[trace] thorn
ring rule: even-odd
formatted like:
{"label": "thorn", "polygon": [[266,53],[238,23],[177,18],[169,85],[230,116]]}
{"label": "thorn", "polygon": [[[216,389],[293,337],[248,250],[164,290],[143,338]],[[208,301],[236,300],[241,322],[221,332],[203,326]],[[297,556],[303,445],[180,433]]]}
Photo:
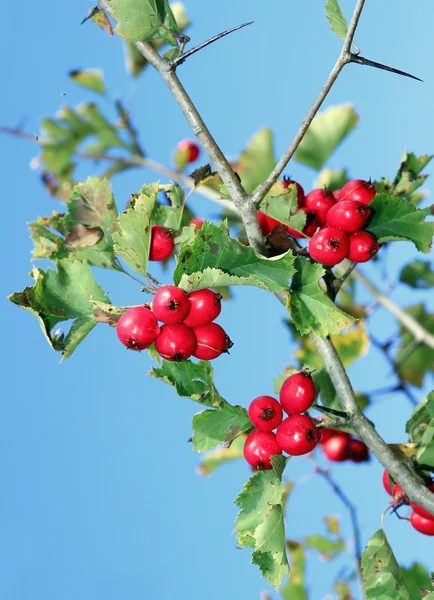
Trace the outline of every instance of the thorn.
{"label": "thorn", "polygon": [[234,27],[224,31],[216,35],[195,47],[188,51],[169,61],[169,65],[174,68],[183,63],[188,57],[207,46],[227,35],[231,33],[247,26],[253,23],[252,21]]}
{"label": "thorn", "polygon": [[394,73],[423,82],[423,80],[415,76],[408,73],[388,66],[380,63],[375,62],[350,52],[350,62],[356,63],[362,65],[371,66],[379,69],[388,71]]}

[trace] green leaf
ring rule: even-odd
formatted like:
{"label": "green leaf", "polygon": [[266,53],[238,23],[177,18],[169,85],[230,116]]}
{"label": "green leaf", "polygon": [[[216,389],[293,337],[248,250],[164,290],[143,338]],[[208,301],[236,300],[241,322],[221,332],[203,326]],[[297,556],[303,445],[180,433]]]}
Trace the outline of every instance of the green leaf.
{"label": "green leaf", "polygon": [[400,275],[400,281],[407,284],[411,287],[417,289],[429,289],[434,287],[434,270],[432,270],[432,264],[428,262],[416,260],[404,267]]}
{"label": "green leaf", "polygon": [[[190,276],[194,275],[195,279],[194,289],[208,287],[208,279],[204,285],[205,276],[215,278],[214,285],[253,285],[276,293],[287,289],[289,281],[294,272],[294,257],[290,252],[271,259],[267,259],[256,254],[252,248],[244,246],[234,239],[229,237],[227,226],[223,223],[217,226],[206,221],[199,230],[192,244],[183,244],[179,250],[178,263],[173,276],[175,284],[186,290],[189,286]],[[220,272],[221,278],[217,280],[216,269]],[[206,272],[204,276],[195,274]],[[205,270],[214,269],[212,273]]]}
{"label": "green leaf", "polygon": [[[426,374],[434,371],[434,350],[427,345],[423,344],[417,346],[414,336],[401,325],[400,330],[401,342],[396,354],[396,360],[399,365],[397,369],[401,378],[415,386],[422,387]],[[405,311],[420,323],[429,332],[434,335],[434,313],[427,313],[423,304],[418,304],[406,308]],[[403,362],[400,359],[405,358]],[[410,354],[407,353],[412,350]]]}
{"label": "green leaf", "polygon": [[434,468],[434,426],[429,426],[424,432],[422,436],[421,441],[416,454],[416,459],[419,464],[427,465]]}
{"label": "green leaf", "polygon": [[232,166],[241,179],[242,185],[247,193],[252,193],[261,182],[266,179],[275,166],[276,162],[273,149],[273,134],[271,130],[264,128],[257,132],[244,149],[239,158]]}
{"label": "green leaf", "polygon": [[341,188],[349,181],[349,177],[346,169],[338,170],[327,168],[321,170],[318,175],[314,183],[314,188],[321,189],[326,188],[330,191],[334,191]]}
{"label": "green leaf", "polygon": [[245,409],[239,406],[233,406],[227,403],[222,403],[221,407],[217,410],[207,410],[195,415],[193,419],[193,429],[194,433],[192,439],[194,451],[203,452],[211,449],[220,444],[230,442],[242,434],[252,429],[252,424]]}
{"label": "green leaf", "polygon": [[434,417],[434,391],[433,391],[414,408],[411,418],[407,421],[406,426],[406,432],[410,434],[413,432],[423,424],[429,424]]}
{"label": "green leaf", "polygon": [[98,70],[92,70],[89,69],[85,70],[76,70],[70,71],[68,75],[71,80],[81,86],[101,94],[105,94],[105,86],[102,71]]}
{"label": "green leaf", "polygon": [[329,560],[342,553],[345,549],[345,544],[343,540],[339,538],[335,540],[330,539],[326,537],[317,534],[313,534],[315,535],[308,536],[303,539],[304,544],[308,547],[313,549],[319,551],[323,560]]}
{"label": "green leaf", "polygon": [[425,222],[425,218],[430,215],[430,208],[422,209],[418,209],[410,203],[398,197],[387,194],[378,194],[370,204],[370,207],[373,213],[368,225],[365,229],[371,233],[376,237],[378,243],[382,243],[391,241],[404,240],[412,241],[417,249],[425,253],[430,252],[434,230],[434,223],[430,222]]}
{"label": "green leaf", "polygon": [[149,252],[151,229],[150,219],[158,192],[158,184],[154,184],[150,186],[143,186],[139,194],[134,196],[129,207],[117,219],[117,231],[113,236],[115,252],[135,271],[146,276]]}
{"label": "green leaf", "polygon": [[280,593],[284,600],[308,600],[307,590],[306,590],[304,581],[305,575],[305,555],[303,546],[297,542],[293,541],[287,541],[287,549],[290,555],[291,573],[290,577],[286,585],[282,589]]}
{"label": "green leaf", "polygon": [[117,25],[115,29],[116,33],[130,42],[134,42],[154,40],[163,40],[171,45],[176,46],[176,38],[173,34],[179,35],[180,33],[174,16],[167,0],[111,0],[110,3],[113,10]]}
{"label": "green leaf", "polygon": [[284,491],[281,481],[281,475],[286,460],[281,456],[276,458],[275,467],[270,470],[258,472],[250,478],[237,498],[234,502],[241,510],[237,516],[235,529],[239,545],[243,547],[255,548],[252,557],[252,562],[260,567],[262,575],[278,590],[284,576],[289,575],[289,568],[286,555],[282,502]]}
{"label": "green leaf", "polygon": [[337,580],[333,587],[333,592],[338,595],[336,600],[355,600],[355,599],[351,592],[351,588],[349,583],[345,581],[341,581]]}
{"label": "green leaf", "polygon": [[303,335],[313,332],[322,337],[335,334],[339,334],[341,330],[349,327],[355,323],[355,319],[338,309],[319,286],[319,281],[325,272],[321,265],[309,263],[305,257],[296,257],[295,264],[296,271],[291,284],[291,291],[289,301],[289,308],[294,324],[299,332]]}
{"label": "green leaf", "polygon": [[301,142],[295,154],[295,159],[299,162],[312,167],[317,170],[321,169],[326,161],[341,142],[345,139],[358,123],[359,117],[353,107],[349,104],[330,108],[318,114],[314,119]]}
{"label": "green leaf", "polygon": [[[323,367],[313,373],[312,376],[314,380],[315,386],[323,404],[325,407],[333,410],[342,411],[342,406],[333,383],[327,371]],[[356,393],[356,397],[360,409],[363,410],[369,402],[368,397],[362,394]],[[344,430],[348,429],[345,426]]]}
{"label": "green leaf", "polygon": [[371,537],[363,554],[361,563],[363,576],[363,587],[367,599],[378,600],[389,600],[392,598],[399,600],[411,600],[411,595],[404,580],[403,575],[385,535],[383,531],[379,530]]}
{"label": "green leaf", "polygon": [[181,187],[175,183],[164,187],[164,191],[171,204],[167,205],[156,204],[152,216],[153,223],[163,227],[177,231],[180,229],[184,207],[184,193]]}
{"label": "green leaf", "polygon": [[401,567],[402,575],[405,582],[410,592],[411,600],[421,600],[421,595],[417,589],[422,588],[428,589],[432,586],[426,568],[422,565],[415,562],[410,567],[406,568]]}
{"label": "green leaf", "polygon": [[[95,280],[88,265],[79,261],[65,260],[58,260],[57,265],[57,271],[33,269],[31,275],[35,281],[34,287],[26,287],[22,292],[18,292],[9,296],[9,300],[27,310],[38,318],[42,329],[48,341],[55,351],[62,351],[62,361],[70,356],[77,346],[92,329],[96,323],[93,312],[92,300],[109,303],[109,299]],[[58,331],[51,333],[55,326],[59,323],[70,319],[74,320],[66,336]]]}
{"label": "green leaf", "polygon": [[223,464],[232,461],[243,458],[243,450],[246,437],[245,435],[238,435],[229,446],[220,446],[206,453],[197,469],[200,474],[204,476],[208,476],[215,470]]}
{"label": "green leaf", "polygon": [[332,32],[338,37],[342,39],[345,39],[348,30],[348,26],[344,17],[341,10],[337,0],[326,0],[325,10],[327,19],[329,21]]}
{"label": "green leaf", "polygon": [[263,213],[291,227],[297,231],[302,232],[306,222],[306,215],[302,210],[295,214],[298,208],[297,193],[297,189],[295,184],[291,185],[286,189],[283,188],[282,182],[278,182],[273,187],[271,192],[263,199],[258,208]]}
{"label": "green leaf", "polygon": [[427,177],[427,175],[420,174],[423,168],[430,162],[434,155],[426,155],[418,157],[413,153],[408,153],[405,151],[401,160],[401,163],[395,178],[393,190],[395,194],[408,197],[423,184]]}

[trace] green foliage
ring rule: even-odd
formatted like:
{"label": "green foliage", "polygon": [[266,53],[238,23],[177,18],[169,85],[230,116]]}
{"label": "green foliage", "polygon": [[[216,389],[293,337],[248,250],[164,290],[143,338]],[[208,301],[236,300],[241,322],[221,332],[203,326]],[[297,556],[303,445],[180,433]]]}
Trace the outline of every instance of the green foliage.
{"label": "green foliage", "polygon": [[327,160],[339,144],[348,136],[358,123],[359,116],[350,104],[332,107],[318,114],[314,119],[298,148],[294,157],[297,161],[312,167],[317,170],[321,169]]}
{"label": "green foliage", "polygon": [[405,151],[401,160],[401,163],[394,181],[393,193],[397,195],[409,197],[417,189],[423,184],[427,177],[428,176],[420,173],[432,159],[434,155],[426,155],[418,157],[413,153],[408,153]]}
{"label": "green foliage", "polygon": [[407,284],[411,287],[417,289],[429,289],[434,287],[434,272],[432,269],[432,264],[429,262],[417,260],[403,267],[400,276],[400,281]]}
{"label": "green foliage", "polygon": [[[400,330],[401,343],[396,353],[397,371],[402,379],[417,387],[422,387],[424,379],[427,373],[434,372],[434,350],[426,344],[417,344],[413,335],[401,325]],[[434,335],[434,313],[427,313],[423,304],[418,304],[406,308],[406,312],[423,325],[426,330]]]}
{"label": "green foliage", "polygon": [[69,78],[74,82],[81,86],[101,94],[105,94],[105,86],[102,73],[100,70],[95,70],[88,69],[84,70],[74,70],[69,72]]}
{"label": "green foliage", "polygon": [[420,589],[429,588],[431,587],[431,582],[425,567],[418,563],[414,563],[408,568],[401,568],[403,578],[409,590],[411,596],[411,600],[421,600],[421,594]]}
{"label": "green foliage", "polygon": [[312,264],[303,257],[297,257],[295,263],[296,273],[292,279],[289,303],[289,308],[293,322],[300,334],[304,335],[313,332],[322,337],[335,334],[339,334],[341,330],[349,327],[356,321],[352,317],[339,310],[318,284],[325,272],[319,264]]}
{"label": "green foliage", "polygon": [[308,600],[307,590],[306,590],[304,581],[305,577],[305,554],[303,546],[295,541],[287,541],[287,549],[290,557],[291,571],[291,575],[286,585],[282,589],[280,593],[284,600]]}
{"label": "green foliage", "polygon": [[324,187],[331,191],[337,190],[343,187],[349,180],[348,174],[346,169],[337,170],[328,168],[321,170],[318,175],[316,179],[314,184],[314,188],[322,189]]}
{"label": "green foliage", "polygon": [[327,19],[329,21],[331,29],[336,36],[342,39],[345,39],[347,33],[348,27],[337,0],[326,0],[325,10]]}
{"label": "green foliage", "polygon": [[237,517],[235,530],[237,534],[238,543],[240,547],[255,548],[252,557],[252,563],[259,565],[262,575],[278,590],[283,578],[289,574],[289,567],[286,554],[282,502],[283,502],[284,488],[281,481],[281,475],[287,459],[277,455],[273,461],[274,469],[258,472],[250,478],[235,501],[236,505],[241,509]]}
{"label": "green foliage", "polygon": [[[312,374],[316,388],[323,404],[326,408],[339,411],[342,411],[342,407],[338,396],[332,381],[325,368],[321,368]],[[362,394],[356,394],[359,407],[362,411],[369,403],[369,398]],[[349,430],[345,426],[343,430]]]}
{"label": "green foliage", "polygon": [[413,241],[417,249],[425,253],[429,252],[431,247],[434,230],[434,223],[430,222],[425,222],[426,217],[430,215],[430,209],[418,209],[408,202],[399,197],[380,193],[374,199],[370,204],[373,214],[366,228],[366,230],[373,234],[379,243],[401,240]]}
{"label": "green foliage", "polygon": [[179,36],[180,32],[174,16],[167,0],[109,0],[117,23],[115,30],[117,34],[131,42],[157,40],[163,40],[174,47],[177,44],[175,34]]}
{"label": "green foliage", "polygon": [[206,453],[197,469],[200,474],[204,476],[208,476],[223,464],[229,462],[243,458],[243,450],[246,437],[245,435],[239,435],[229,445],[219,446],[212,450]]}
{"label": "green foliage", "polygon": [[305,537],[303,541],[306,547],[319,551],[323,560],[329,560],[341,554],[345,549],[345,542],[339,537],[333,539],[316,534]]}
{"label": "green foliage", "polygon": [[224,222],[217,226],[211,223],[205,222],[199,230],[193,242],[184,244],[180,247],[177,266],[174,272],[174,282],[186,291],[208,287],[231,285],[253,285],[276,293],[287,289],[289,281],[294,272],[294,256],[289,252],[276,258],[268,259],[258,256],[252,248],[243,245],[229,236],[227,227]]}
{"label": "green foliage", "polygon": [[411,417],[407,422],[406,427],[406,432],[413,436],[416,431],[423,425],[427,425],[431,424],[434,425],[434,390],[421,402],[416,406]]}
{"label": "green foliage", "polygon": [[379,530],[371,537],[363,554],[362,559],[363,587],[367,599],[378,600],[390,600],[392,597],[400,600],[412,600],[411,595],[403,577],[403,575],[385,535],[383,531]]}
{"label": "green foliage", "polygon": [[[77,346],[92,329],[96,323],[93,311],[92,300],[109,303],[108,298],[99,285],[95,281],[88,265],[79,261],[66,259],[57,261],[57,271],[33,269],[31,275],[35,281],[34,286],[25,288],[22,292],[18,292],[9,296],[9,300],[27,310],[38,318],[42,329],[47,339],[54,350],[62,352],[62,361],[70,356]],[[66,336],[59,331],[51,332],[57,324],[72,319],[73,321]]]}
{"label": "green foliage", "polygon": [[284,190],[282,183],[278,182],[272,189],[272,190],[262,201],[259,206],[260,211],[284,224],[288,225],[301,233],[306,223],[306,214],[302,211],[295,215],[298,208],[297,191],[295,184]]}
{"label": "green foliage", "polygon": [[192,439],[194,451],[203,452],[207,451],[222,443],[229,443],[235,439],[241,434],[252,430],[252,425],[245,409],[239,406],[233,406],[227,403],[222,402],[218,410],[206,410],[195,415],[193,419],[193,435]]}
{"label": "green foliage", "polygon": [[276,163],[273,150],[273,134],[268,128],[263,128],[257,132],[249,142],[241,154],[239,158],[232,166],[241,179],[242,185],[247,193],[252,193],[256,188],[269,174],[274,168]]}

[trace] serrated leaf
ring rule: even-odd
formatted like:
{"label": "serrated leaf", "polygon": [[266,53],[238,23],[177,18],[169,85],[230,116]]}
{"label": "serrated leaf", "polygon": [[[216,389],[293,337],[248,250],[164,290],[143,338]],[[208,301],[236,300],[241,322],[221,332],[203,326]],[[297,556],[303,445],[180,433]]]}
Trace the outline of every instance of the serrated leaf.
{"label": "serrated leaf", "polygon": [[114,248],[115,252],[135,271],[146,276],[151,235],[151,215],[154,209],[156,199],[158,192],[158,184],[154,184],[150,186],[143,186],[139,194],[135,195],[129,207],[117,219],[117,231],[113,234]]}
{"label": "serrated leaf", "polygon": [[[401,343],[396,353],[396,360],[398,364],[397,370],[401,378],[415,386],[422,387],[426,374],[434,371],[434,350],[427,345],[423,344],[415,347],[415,337],[402,326],[400,326]],[[418,304],[406,308],[405,311],[421,324],[429,332],[434,335],[434,313],[427,313],[423,304]],[[408,353],[409,347],[413,349],[409,355]],[[401,362],[402,356],[405,356],[405,360]]]}
{"label": "serrated leaf", "polygon": [[276,164],[273,147],[273,134],[271,130],[264,128],[256,133],[248,142],[246,147],[242,152],[238,160],[231,165],[241,179],[242,185],[247,193],[252,193],[261,182],[266,179]]}
{"label": "serrated leaf", "polygon": [[421,600],[421,594],[419,593],[418,588],[430,588],[431,586],[430,580],[426,568],[422,565],[416,562],[407,568],[401,567],[402,576],[411,594],[411,600]]}
{"label": "serrated leaf", "polygon": [[97,227],[101,228],[109,246],[113,246],[112,236],[116,229],[116,225],[115,220],[117,216],[117,211],[112,192],[110,183],[105,179],[93,177],[89,177],[85,183],[80,183],[75,186],[70,200],[67,204],[69,213],[67,217],[67,224],[71,226],[79,224],[83,224],[89,227]]}
{"label": "serrated leaf", "polygon": [[81,86],[101,94],[105,94],[105,86],[103,78],[102,70],[95,70],[87,69],[85,70],[76,70],[70,71],[68,75],[71,80]]}
{"label": "serrated leaf", "polygon": [[249,431],[253,427],[245,409],[239,406],[233,406],[227,403],[222,403],[218,410],[207,410],[195,415],[193,419],[193,435],[192,439],[194,451],[204,452],[209,450],[220,444],[231,442],[241,434]]}
{"label": "serrated leaf", "polygon": [[422,209],[418,209],[410,203],[398,197],[387,194],[378,194],[370,204],[373,215],[365,229],[374,235],[378,243],[401,240],[405,240],[412,241],[417,249],[425,253],[430,251],[432,243],[432,238],[434,234],[434,223],[430,222],[425,222],[426,217],[430,215],[430,208]]}
{"label": "serrated leaf", "polygon": [[332,32],[338,37],[342,39],[345,39],[348,30],[348,26],[344,17],[341,10],[337,0],[326,0],[325,10],[327,19],[329,21]]}
{"label": "serrated leaf", "polygon": [[[95,280],[88,265],[79,261],[67,260],[58,260],[57,265],[57,271],[33,269],[31,275],[35,280],[34,286],[25,288],[22,292],[18,292],[9,296],[9,300],[27,310],[38,318],[42,329],[48,341],[55,351],[62,351],[62,361],[70,356],[77,346],[92,329],[96,323],[93,312],[92,300],[109,303],[109,299]],[[71,319],[73,320],[66,337],[58,332],[51,333],[57,324]]]}
{"label": "serrated leaf", "polygon": [[286,555],[282,502],[284,490],[281,481],[281,472],[285,463],[284,457],[277,457],[276,466],[279,466],[278,470],[273,469],[259,472],[251,477],[235,501],[236,505],[241,508],[236,520],[236,530],[238,542],[241,547],[255,548],[252,557],[252,562],[260,567],[262,575],[277,589],[280,585],[283,577],[289,575],[289,568]]}
{"label": "serrated leaf", "polygon": [[411,287],[417,289],[429,289],[434,287],[434,272],[432,269],[432,264],[429,262],[416,260],[404,267],[401,272],[400,277],[400,281],[407,284]]}
{"label": "serrated leaf", "polygon": [[401,160],[401,163],[394,181],[394,185],[393,192],[398,195],[409,197],[412,193],[422,185],[428,176],[421,174],[422,169],[430,162],[434,155],[426,155],[418,157],[413,153],[408,153],[405,151]]}
{"label": "serrated leaf", "polygon": [[238,435],[229,446],[220,446],[206,453],[197,469],[198,472],[203,476],[208,476],[215,470],[223,464],[232,461],[243,458],[243,450],[246,437],[245,435]]}
{"label": "serrated leaf", "polygon": [[119,320],[119,319],[128,307],[118,307],[108,303],[104,302],[91,300],[91,304],[93,309],[93,313],[96,321],[99,322],[108,324],[114,328]]}
{"label": "serrated leaf", "polygon": [[325,272],[321,265],[309,263],[305,257],[297,257],[294,264],[296,272],[292,280],[289,307],[293,322],[299,332],[303,335],[313,332],[322,337],[340,333],[341,329],[346,329],[355,323],[355,319],[338,309],[319,286],[319,281]]}
{"label": "serrated leaf", "polygon": [[176,38],[174,34],[179,35],[180,33],[171,9],[167,0],[112,0],[110,2],[117,24],[115,30],[117,34],[129,41],[134,42],[154,40],[163,40],[171,45],[176,46]]}
{"label": "serrated leaf", "polygon": [[[187,279],[184,275],[191,276],[203,272],[207,269],[216,269],[221,272],[221,278],[212,285],[253,285],[276,293],[287,289],[289,281],[294,272],[294,256],[290,253],[269,259],[257,255],[253,249],[243,245],[229,236],[227,227],[224,222],[217,226],[206,221],[199,230],[192,244],[183,244],[180,249],[178,257],[178,263],[173,276],[176,285],[185,286]],[[196,281],[196,290],[203,286]],[[213,277],[217,275],[215,271],[209,275]]]}
{"label": "serrated leaf", "polygon": [[378,600],[389,600],[392,598],[399,600],[411,600],[411,595],[404,580],[403,575],[385,535],[383,530],[379,530],[371,537],[363,554],[361,563],[363,578],[363,588],[367,599]]}
{"label": "serrated leaf", "polygon": [[304,582],[305,574],[305,555],[303,546],[297,542],[293,541],[287,541],[287,549],[290,556],[291,574],[287,583],[280,592],[281,595],[284,600],[308,600],[308,597]]}
{"label": "serrated leaf", "polygon": [[273,187],[270,193],[263,199],[258,208],[263,213],[291,227],[297,231],[302,232],[306,222],[306,213],[300,211],[296,214],[298,208],[297,189],[295,184],[291,185],[286,189],[283,188],[282,182],[277,182]]}
{"label": "serrated leaf", "polygon": [[434,417],[434,391],[433,391],[414,408],[412,415],[406,424],[406,432],[410,434],[419,427],[423,424],[429,424]]}
{"label": "serrated leaf", "polygon": [[348,104],[332,107],[318,114],[314,119],[301,142],[295,154],[294,158],[299,162],[320,170],[336,148],[351,132],[358,123],[359,117],[357,113],[351,105]]}

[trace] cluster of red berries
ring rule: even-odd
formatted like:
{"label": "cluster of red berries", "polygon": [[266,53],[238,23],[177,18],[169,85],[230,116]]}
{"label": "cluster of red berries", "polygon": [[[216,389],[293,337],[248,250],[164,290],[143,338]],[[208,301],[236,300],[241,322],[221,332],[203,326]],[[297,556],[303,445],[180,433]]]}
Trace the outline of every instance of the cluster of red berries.
{"label": "cluster of red berries", "polygon": [[329,460],[333,462],[342,462],[348,460],[358,463],[369,461],[369,451],[365,443],[359,439],[352,437],[349,433],[331,428],[325,427],[321,429],[321,437],[320,442],[324,456]]}
{"label": "cluster of red berries", "polygon": [[[409,520],[414,529],[423,534],[430,536],[434,536],[434,515],[430,513],[419,505],[413,502],[408,503],[412,508],[412,512]],[[388,471],[384,470],[382,479],[383,485],[387,493],[392,496],[396,502],[401,501],[405,504],[409,502],[401,487],[390,478]],[[429,478],[425,479],[426,486],[430,491],[434,493],[434,482]],[[393,482],[394,486],[392,492],[391,479]]]}
{"label": "cluster of red berries", "polygon": [[[283,384],[279,396],[280,402],[270,396],[260,396],[252,401],[248,410],[249,418],[256,429],[249,434],[244,445],[244,457],[249,464],[256,469],[263,470],[272,468],[271,455],[280,455],[283,451],[293,456],[303,455],[312,451],[320,439],[320,433],[312,419],[302,413],[310,408],[315,400],[316,392],[311,375],[306,370],[289,376]],[[290,416],[283,420],[283,410]],[[276,434],[272,432],[277,428]]]}
{"label": "cluster of red berries", "polygon": [[306,223],[302,232],[298,232],[292,228],[282,224],[258,211],[258,220],[263,233],[266,237],[277,225],[282,225],[291,236],[298,238],[310,237],[308,249],[311,256],[314,260],[327,266],[335,266],[346,258],[356,263],[367,262],[379,251],[379,246],[372,234],[363,230],[371,211],[368,206],[377,193],[372,183],[361,180],[353,180],[344,185],[341,189],[332,192],[325,189],[314,189],[305,196],[303,188],[296,182],[289,179],[284,179],[283,184],[285,189],[294,184],[297,189],[298,208],[296,212],[302,211],[306,213]]}
{"label": "cluster of red berries", "polygon": [[[160,356],[166,360],[179,362],[187,359],[191,356],[204,360],[211,360],[228,351],[233,344],[222,327],[213,321],[217,318],[221,311],[221,296],[208,288],[187,294],[177,286],[167,285],[158,289],[150,306],[144,305],[128,309],[120,318],[117,324],[117,334],[121,342],[129,349],[140,351],[146,349],[155,341],[155,347]],[[160,328],[158,321],[164,323]]]}

